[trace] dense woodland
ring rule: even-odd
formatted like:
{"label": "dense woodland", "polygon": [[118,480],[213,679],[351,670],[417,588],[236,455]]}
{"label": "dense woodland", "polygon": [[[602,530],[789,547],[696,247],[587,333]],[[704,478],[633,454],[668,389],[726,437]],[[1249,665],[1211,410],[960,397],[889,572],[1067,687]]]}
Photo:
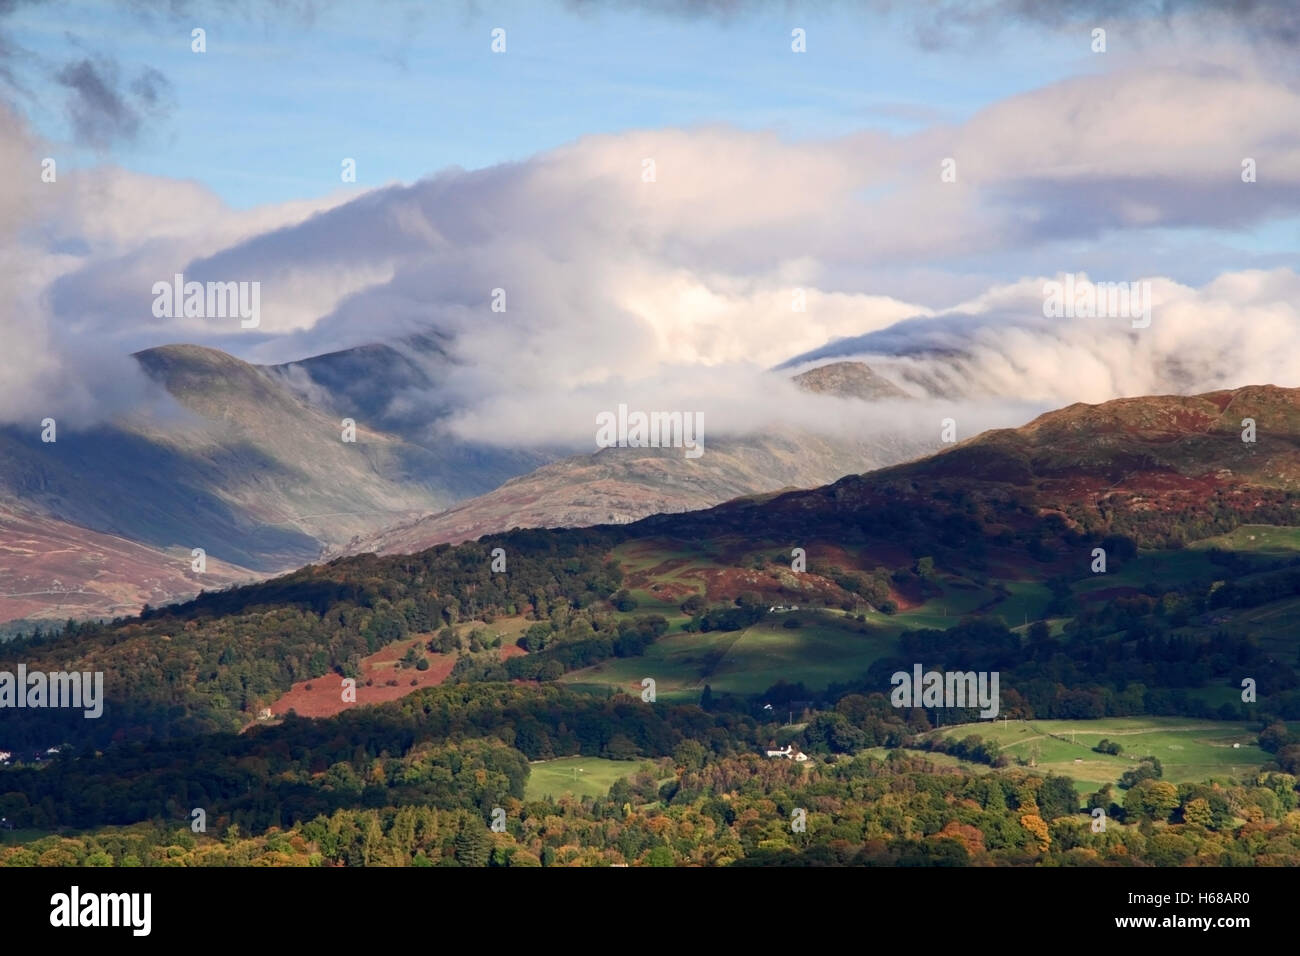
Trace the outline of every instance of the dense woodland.
{"label": "dense woodland", "polygon": [[[598,799],[525,802],[512,794],[493,793],[505,813],[505,832],[491,832],[489,811],[471,809],[456,801],[341,809],[283,828],[252,834],[236,821],[209,818],[209,833],[196,836],[183,826],[155,823],[68,837],[51,836],[0,851],[0,865],[291,865],[324,866],[782,865],[795,866],[1133,865],[1300,866],[1300,822],[1294,776],[1270,772],[1247,784],[1175,786],[1156,779],[1134,786],[1118,805],[1104,792],[1089,801],[1114,813],[1104,832],[1094,832],[1091,815],[1078,811],[1071,780],[1017,771],[981,776],[940,770],[924,758],[895,751],[885,761],[863,756],[807,767],[750,756],[713,758],[700,744],[686,740],[667,759],[650,763]],[[382,780],[390,768],[377,759],[368,776]],[[506,787],[507,771],[484,776]],[[790,824],[804,810],[802,833]],[[468,763],[482,756],[470,749]]]}

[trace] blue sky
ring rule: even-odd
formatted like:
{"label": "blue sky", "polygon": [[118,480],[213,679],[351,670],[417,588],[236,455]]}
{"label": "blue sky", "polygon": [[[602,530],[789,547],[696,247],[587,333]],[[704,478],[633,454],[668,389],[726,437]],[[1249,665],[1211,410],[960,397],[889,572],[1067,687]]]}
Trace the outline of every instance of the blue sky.
{"label": "blue sky", "polygon": [[[153,66],[171,82],[171,110],[136,139],[101,151],[68,147],[71,166],[107,160],[142,173],[198,180],[235,207],[322,195],[340,188],[339,165],[344,156],[358,160],[358,188],[416,179],[449,165],[473,168],[519,159],[592,133],[717,123],[774,130],[791,139],[832,136],[869,126],[901,133],[938,122],[958,122],[985,105],[1093,67],[1086,34],[1008,29],[982,42],[927,53],[915,41],[911,25],[819,3],[812,13],[773,7],[763,14],[729,18],[673,16],[644,11],[575,9],[563,3],[452,4],[431,12],[426,4],[328,4],[310,23],[289,15],[267,18],[197,12],[181,17],[143,17],[110,3],[68,2],[20,8],[8,22],[14,41],[51,61],[67,60],[79,46],[113,55],[125,75]],[[33,128],[51,140],[71,139],[58,88],[33,78],[32,97],[18,100]],[[507,30],[507,53],[490,52],[490,31],[499,25]],[[207,30],[207,53],[190,52],[190,27]],[[808,53],[791,53],[791,29],[806,29]]]}

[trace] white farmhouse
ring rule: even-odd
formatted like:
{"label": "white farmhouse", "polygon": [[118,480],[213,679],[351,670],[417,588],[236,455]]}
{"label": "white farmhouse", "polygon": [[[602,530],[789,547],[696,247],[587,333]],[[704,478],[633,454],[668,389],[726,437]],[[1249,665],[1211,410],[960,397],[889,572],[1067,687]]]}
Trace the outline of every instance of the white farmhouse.
{"label": "white farmhouse", "polygon": [[777,757],[783,757],[787,759],[792,759],[797,762],[804,762],[809,759],[807,755],[794,748],[793,745],[787,745],[783,748],[779,749],[770,749],[766,750],[766,756],[770,758]]}

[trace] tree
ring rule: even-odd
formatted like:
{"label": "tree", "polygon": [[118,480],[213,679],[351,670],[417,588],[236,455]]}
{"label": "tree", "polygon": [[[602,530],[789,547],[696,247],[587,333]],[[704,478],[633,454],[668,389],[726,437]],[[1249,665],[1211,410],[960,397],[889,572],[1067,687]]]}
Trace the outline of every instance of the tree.
{"label": "tree", "polygon": [[1162,775],[1162,767],[1158,759],[1153,756],[1143,757],[1138,767],[1124,772],[1121,776],[1119,786],[1123,789],[1127,789],[1147,780],[1159,779]]}
{"label": "tree", "polygon": [[1259,747],[1267,752],[1276,753],[1289,743],[1289,732],[1287,726],[1280,721],[1270,724],[1259,736]]}
{"label": "tree", "polygon": [[1113,563],[1126,561],[1136,556],[1137,552],[1136,542],[1132,538],[1119,534],[1112,534],[1102,540],[1101,545],[1105,550],[1109,561]]}
{"label": "tree", "polygon": [[613,760],[627,760],[634,759],[637,755],[636,745],[625,735],[616,733],[610,739],[606,747],[605,756]]}
{"label": "tree", "polygon": [[1051,843],[1048,826],[1041,816],[1032,813],[1021,816],[1020,820],[1021,824],[1035,839],[1040,852],[1046,852],[1049,848]]}
{"label": "tree", "polygon": [[704,746],[697,741],[689,738],[684,740],[675,748],[673,755],[675,763],[689,771],[700,770],[707,760],[708,752]]}
{"label": "tree", "polygon": [[535,623],[529,627],[524,637],[520,642],[524,649],[532,653],[542,650],[550,643],[553,629],[549,623]]}
{"label": "tree", "polygon": [[1146,852],[1148,860],[1154,865],[1167,867],[1178,866],[1182,864],[1195,853],[1195,845],[1189,840],[1175,833],[1156,833],[1147,843]]}
{"label": "tree", "polygon": [[1210,829],[1213,824],[1213,813],[1208,801],[1199,797],[1189,801],[1183,808],[1183,815],[1185,823]]}
{"label": "tree", "polygon": [[555,681],[564,675],[564,666],[559,660],[551,659],[544,662],[538,670],[538,679],[542,681]]}
{"label": "tree", "polygon": [[451,627],[444,627],[439,633],[436,641],[430,641],[429,650],[445,654],[454,652],[458,646],[457,636]]}
{"label": "tree", "polygon": [[1173,784],[1161,780],[1145,779],[1133,786],[1125,796],[1124,807],[1126,813],[1154,820],[1166,821],[1179,804],[1177,789]]}
{"label": "tree", "polygon": [[839,753],[851,753],[866,746],[867,742],[865,733],[850,722],[844,715],[834,712],[824,712],[816,715],[809,721],[802,734],[804,749],[816,753],[834,752]]}
{"label": "tree", "polygon": [[1038,792],[1037,796],[1041,818],[1049,820],[1076,813],[1078,809],[1078,797],[1073,782],[1069,777],[1052,775],[1048,777]]}
{"label": "tree", "polygon": [[456,860],[463,866],[483,867],[487,865],[492,851],[492,842],[486,831],[485,827],[468,821],[460,829],[454,842]]}
{"label": "tree", "polygon": [[653,867],[671,867],[675,865],[675,859],[672,850],[666,846],[657,846],[652,849],[646,854],[645,861],[646,865]]}

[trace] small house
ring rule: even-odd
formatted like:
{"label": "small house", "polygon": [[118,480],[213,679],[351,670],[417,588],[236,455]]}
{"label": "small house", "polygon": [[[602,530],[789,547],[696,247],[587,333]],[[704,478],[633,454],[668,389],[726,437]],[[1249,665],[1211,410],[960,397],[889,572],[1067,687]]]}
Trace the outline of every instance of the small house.
{"label": "small house", "polygon": [[791,759],[797,762],[804,762],[809,759],[807,755],[801,752],[792,745],[787,744],[784,748],[778,749],[768,749],[764,752],[768,758],[779,757],[783,757],[787,759]]}

